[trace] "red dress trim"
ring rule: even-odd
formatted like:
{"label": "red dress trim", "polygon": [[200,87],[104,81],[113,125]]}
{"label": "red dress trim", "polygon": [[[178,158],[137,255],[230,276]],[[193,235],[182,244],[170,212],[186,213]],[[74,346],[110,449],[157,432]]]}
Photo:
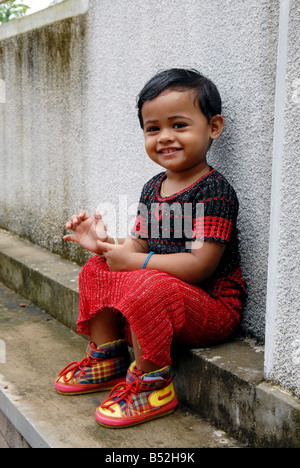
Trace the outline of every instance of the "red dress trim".
{"label": "red dress trim", "polygon": [[196,181],[188,187],[175,194],[171,195],[172,196],[162,198],[160,195],[161,185],[163,181],[167,176],[165,172],[157,185],[156,192],[156,196],[159,201],[166,201],[178,196],[179,195],[189,190],[197,184],[203,179],[215,171],[215,170],[213,167],[210,171],[202,176]]}

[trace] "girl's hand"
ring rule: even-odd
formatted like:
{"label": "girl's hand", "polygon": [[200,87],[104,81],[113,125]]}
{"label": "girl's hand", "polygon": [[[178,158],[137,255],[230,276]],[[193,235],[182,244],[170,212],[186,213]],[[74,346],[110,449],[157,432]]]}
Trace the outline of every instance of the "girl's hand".
{"label": "girl's hand", "polygon": [[97,244],[97,241],[100,240],[104,242],[107,240],[108,236],[106,231],[106,227],[103,222],[102,218],[98,210],[95,210],[94,215],[94,219],[90,214],[85,211],[81,211],[78,215],[73,215],[70,220],[70,221],[66,223],[66,228],[73,231],[75,233],[73,234],[64,235],[63,239],[66,241],[70,241],[78,243],[82,247],[90,251],[98,254],[102,254],[102,251]]}
{"label": "girl's hand", "polygon": [[98,247],[106,259],[108,267],[112,271],[129,271],[133,268],[131,268],[133,256],[137,253],[137,247],[134,241],[131,237],[128,237],[123,244],[119,245],[111,244],[105,242],[99,241],[97,243]]}

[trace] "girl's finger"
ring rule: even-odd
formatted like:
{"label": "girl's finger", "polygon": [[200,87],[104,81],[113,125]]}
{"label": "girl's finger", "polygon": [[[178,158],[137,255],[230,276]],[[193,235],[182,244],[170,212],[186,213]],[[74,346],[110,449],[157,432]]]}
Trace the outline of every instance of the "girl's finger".
{"label": "girl's finger", "polygon": [[78,215],[78,217],[79,217],[81,221],[83,221],[89,218],[90,217],[89,213],[85,211],[81,211]]}
{"label": "girl's finger", "polygon": [[104,252],[106,252],[108,250],[107,247],[108,244],[105,242],[103,242],[99,240],[97,240],[97,244],[100,249]]}
{"label": "girl's finger", "polygon": [[102,217],[98,209],[95,209],[94,213],[94,217],[95,221],[98,221],[102,219]]}
{"label": "girl's finger", "polygon": [[97,240],[97,244],[99,248],[103,251],[104,254],[111,250],[115,246],[112,244],[107,243],[109,242],[105,242],[98,240]]}
{"label": "girl's finger", "polygon": [[72,235],[65,235],[64,237],[63,235],[63,240],[68,241],[74,241],[74,236]]}
{"label": "girl's finger", "polygon": [[105,242],[106,241],[108,236],[106,230],[102,229],[97,226],[96,228],[96,232],[97,236],[100,240],[101,241]]}
{"label": "girl's finger", "polygon": [[73,215],[72,217],[71,215],[70,221],[72,224],[73,225],[77,225],[78,223],[78,217],[77,215]]}
{"label": "girl's finger", "polygon": [[106,241],[108,236],[107,234],[107,230],[106,226],[102,223],[101,224],[100,220],[95,219],[96,223],[96,233],[100,241]]}

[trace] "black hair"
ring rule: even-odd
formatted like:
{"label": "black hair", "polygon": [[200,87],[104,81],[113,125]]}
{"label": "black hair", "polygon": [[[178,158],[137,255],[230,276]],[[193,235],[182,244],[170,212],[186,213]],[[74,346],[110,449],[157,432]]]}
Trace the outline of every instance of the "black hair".
{"label": "black hair", "polygon": [[189,69],[174,68],[160,72],[148,81],[139,94],[137,100],[138,116],[141,127],[143,130],[142,107],[145,102],[153,99],[163,92],[164,90],[171,89],[179,91],[185,91],[189,89],[194,90],[195,99],[198,103],[200,109],[209,122],[214,115],[221,114],[222,105],[220,95],[217,88],[213,82],[201,74],[197,70]]}

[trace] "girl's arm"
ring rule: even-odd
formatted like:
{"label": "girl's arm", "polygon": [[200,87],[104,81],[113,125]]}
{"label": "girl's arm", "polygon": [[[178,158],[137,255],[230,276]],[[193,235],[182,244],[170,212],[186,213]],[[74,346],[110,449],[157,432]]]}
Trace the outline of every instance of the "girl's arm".
{"label": "girl's arm", "polygon": [[[216,269],[220,261],[225,249],[225,244],[214,241],[205,241],[200,248],[196,248],[192,249],[191,253],[157,254],[153,254],[149,259],[146,268],[151,269],[155,269],[169,274],[189,283],[196,284],[210,277]],[[106,258],[109,268],[114,271],[131,271],[141,269],[149,253],[137,252],[132,239],[128,238],[123,245],[118,246],[97,242]]]}
{"label": "girl's arm", "polygon": [[212,241],[205,241],[200,249],[192,249],[191,253],[181,253],[161,255],[152,255],[147,264],[147,268],[157,269],[163,271],[189,283],[196,284],[210,278],[216,269],[224,252],[226,246],[220,242]]}

